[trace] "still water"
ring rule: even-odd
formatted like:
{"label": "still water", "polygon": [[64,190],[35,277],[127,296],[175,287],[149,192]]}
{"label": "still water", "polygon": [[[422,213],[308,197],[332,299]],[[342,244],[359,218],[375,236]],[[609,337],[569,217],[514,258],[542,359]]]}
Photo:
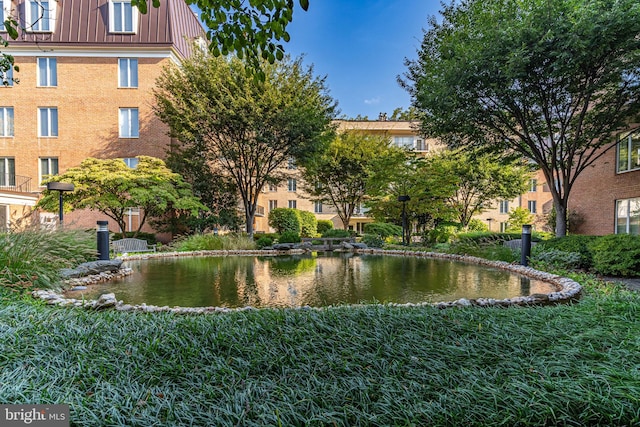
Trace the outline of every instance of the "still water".
{"label": "still water", "polygon": [[[103,293],[114,292],[117,299],[129,304],[195,307],[204,306],[233,307],[295,307],[308,305],[318,307],[330,305],[375,302],[388,302],[405,303],[450,301],[462,298],[490,298],[501,299],[538,293],[548,293],[554,290],[549,284],[503,271],[466,263],[417,257],[315,253],[311,255],[287,256],[264,256],[190,257],[160,258],[125,262],[135,272],[131,275],[109,283],[89,286],[89,290],[83,292],[85,299],[94,299]],[[79,298],[80,292],[69,292],[69,297]]]}

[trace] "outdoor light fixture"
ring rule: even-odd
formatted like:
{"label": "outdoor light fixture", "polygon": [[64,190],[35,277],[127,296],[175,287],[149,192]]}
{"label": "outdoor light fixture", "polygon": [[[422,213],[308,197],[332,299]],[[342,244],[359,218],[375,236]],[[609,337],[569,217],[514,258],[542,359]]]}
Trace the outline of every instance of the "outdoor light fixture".
{"label": "outdoor light fixture", "polygon": [[406,213],[406,202],[410,200],[410,196],[408,195],[400,195],[402,196],[398,196],[397,200],[403,203],[402,214],[402,228],[403,232],[402,239],[402,244],[404,245],[408,245],[408,231]]}
{"label": "outdoor light fixture", "polygon": [[47,185],[47,190],[54,190],[59,191],[59,226],[62,227],[63,225],[63,192],[69,192],[74,191],[74,184],[69,183],[57,182],[48,182]]}

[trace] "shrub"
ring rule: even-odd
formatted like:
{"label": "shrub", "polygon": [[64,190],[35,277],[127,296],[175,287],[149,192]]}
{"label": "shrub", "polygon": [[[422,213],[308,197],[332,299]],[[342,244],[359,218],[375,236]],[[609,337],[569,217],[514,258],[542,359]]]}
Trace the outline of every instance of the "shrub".
{"label": "shrub", "polygon": [[581,255],[576,252],[568,252],[556,249],[546,249],[540,245],[535,245],[532,249],[530,259],[530,263],[532,267],[542,270],[551,270],[555,269],[570,270],[579,268],[581,264]]}
{"label": "shrub", "polygon": [[331,238],[329,237],[340,238],[351,237],[351,233],[347,230],[339,229],[332,229],[328,230],[322,234],[322,237],[324,237]]}
{"label": "shrub", "polygon": [[60,279],[60,269],[74,267],[86,261],[96,260],[97,256],[95,233],[76,230],[58,230],[52,231],[31,230],[19,232],[0,233],[0,245],[3,249],[0,253],[0,265],[4,268],[0,269],[0,285],[21,288],[35,287],[53,288],[58,286]]}
{"label": "shrub", "polygon": [[453,237],[457,234],[459,230],[456,226],[448,225],[444,225],[442,226],[438,226],[428,232],[427,237],[427,243],[431,244],[436,243],[447,243],[451,241]]}
{"label": "shrub", "polygon": [[484,222],[481,220],[475,218],[470,220],[467,226],[467,230],[471,232],[476,231],[484,232],[488,232],[489,230],[488,225]]}
{"label": "shrub", "polygon": [[272,246],[273,244],[273,239],[267,236],[263,236],[256,240],[256,246],[261,249],[265,247]]}
{"label": "shrub", "polygon": [[550,239],[539,243],[536,248],[537,253],[552,250],[556,250],[571,253],[576,253],[580,255],[580,259],[575,268],[589,268],[593,262],[593,256],[590,247],[598,238],[597,236],[573,235],[568,235],[568,236]]}
{"label": "shrub", "polygon": [[596,273],[609,275],[622,276],[635,276],[640,274],[640,236],[626,235],[611,235],[600,237],[591,243],[590,248],[592,252],[593,262],[593,268]]}
{"label": "shrub", "polygon": [[402,227],[394,224],[388,223],[375,222],[364,225],[364,230],[366,234],[370,234],[377,235],[384,239],[391,236],[402,236]]}
{"label": "shrub", "polygon": [[330,220],[317,220],[317,233],[321,235],[322,235],[327,231],[333,229],[334,226],[332,221]]}
{"label": "shrub", "polygon": [[366,244],[366,245],[370,247],[379,248],[383,247],[385,242],[384,240],[380,235],[376,234],[365,234],[362,239],[362,242]]}
{"label": "shrub", "polygon": [[299,216],[299,220],[301,229],[300,233],[302,237],[315,237],[317,233],[317,220],[315,216],[312,212],[306,211],[296,210]]}
{"label": "shrub", "polygon": [[288,208],[275,208],[269,212],[268,224],[280,234],[288,231],[297,233],[299,234],[301,230],[300,217],[296,209]]}
{"label": "shrub", "polygon": [[290,231],[286,231],[280,235],[280,238],[278,239],[278,243],[297,243],[301,242],[301,239],[299,234],[295,232]]}
{"label": "shrub", "polygon": [[172,244],[173,248],[177,251],[192,251],[215,250],[229,250],[252,249],[256,248],[256,243],[246,235],[238,234],[216,235],[212,233],[206,234],[195,234],[176,241]]}
{"label": "shrub", "polygon": [[528,224],[533,224],[535,217],[526,209],[521,207],[517,207],[509,213],[507,232],[521,232],[523,225]]}

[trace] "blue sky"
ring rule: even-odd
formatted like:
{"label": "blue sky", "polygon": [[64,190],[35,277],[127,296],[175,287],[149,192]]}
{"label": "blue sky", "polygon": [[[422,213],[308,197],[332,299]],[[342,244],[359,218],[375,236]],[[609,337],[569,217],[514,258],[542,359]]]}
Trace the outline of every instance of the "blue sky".
{"label": "blue sky", "polygon": [[410,106],[410,95],[398,85],[396,78],[406,71],[405,58],[415,59],[423,37],[423,28],[427,27],[427,17],[438,13],[440,2],[435,0],[310,0],[309,10],[305,12],[296,4],[292,22],[288,28],[292,40],[284,45],[285,51],[295,57],[304,55],[304,64],[313,65],[316,75],[325,76],[330,93],[339,103],[340,114],[351,118],[360,115],[375,119],[381,111],[391,114],[396,107],[406,108]]}

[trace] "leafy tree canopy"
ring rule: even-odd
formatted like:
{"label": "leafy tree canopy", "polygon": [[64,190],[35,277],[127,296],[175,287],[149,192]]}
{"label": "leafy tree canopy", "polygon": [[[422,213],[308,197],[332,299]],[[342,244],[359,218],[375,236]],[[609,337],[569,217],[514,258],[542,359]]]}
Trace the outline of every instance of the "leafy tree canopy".
{"label": "leafy tree canopy", "polygon": [[407,153],[402,149],[392,145],[388,136],[370,135],[355,131],[348,131],[342,133],[332,141],[327,150],[308,163],[304,169],[303,174],[306,184],[306,190],[312,199],[329,204],[335,208],[343,224],[344,230],[348,229],[349,221],[355,210],[364,200],[367,194],[387,185],[388,179],[392,171],[402,166],[407,158]]}
{"label": "leafy tree canopy", "polygon": [[[206,209],[192,193],[189,185],[182,180],[181,176],[168,169],[162,160],[152,157],[140,156],[137,168],[129,168],[122,159],[112,159],[104,160],[92,158],[85,159],[78,167],[70,168],[63,174],[50,177],[46,182],[64,182],[74,184],[75,189],[64,197],[65,209],[71,211],[79,209],[95,210],[103,213],[118,224],[123,234],[126,229],[126,215],[130,208],[142,208],[138,233],[149,215],[160,215],[170,209],[181,209],[196,213],[201,209]],[[37,206],[42,209],[53,212],[58,210],[58,192],[54,190],[45,190]]]}
{"label": "leafy tree canopy", "polygon": [[170,128],[172,133],[190,153],[207,159],[209,166],[218,168],[234,180],[244,206],[247,232],[253,235],[253,225],[259,193],[265,185],[283,180],[282,167],[292,158],[300,166],[324,149],[334,132],[331,122],[336,107],[335,102],[328,94],[324,79],[315,77],[312,68],[303,66],[301,60],[285,60],[274,64],[262,63],[266,79],[260,83],[247,74],[245,64],[237,58],[224,58],[198,53],[192,58],[184,61],[181,66],[167,67],[157,82],[155,93],[157,114]]}
{"label": "leafy tree canopy", "polygon": [[443,6],[440,19],[431,18],[416,60],[407,62],[408,70],[401,82],[412,94],[412,103],[421,114],[422,130],[426,135],[444,138],[455,146],[478,146],[502,152],[514,152],[536,163],[542,170],[551,191],[558,215],[556,232],[560,237],[566,233],[566,213],[570,191],[577,177],[604,153],[602,149],[612,145],[612,135],[632,122],[640,109],[640,4],[635,0],[604,1],[544,0],[470,0]]}

